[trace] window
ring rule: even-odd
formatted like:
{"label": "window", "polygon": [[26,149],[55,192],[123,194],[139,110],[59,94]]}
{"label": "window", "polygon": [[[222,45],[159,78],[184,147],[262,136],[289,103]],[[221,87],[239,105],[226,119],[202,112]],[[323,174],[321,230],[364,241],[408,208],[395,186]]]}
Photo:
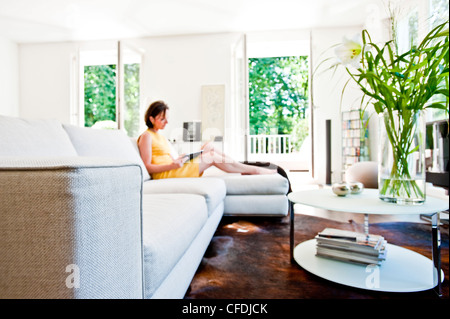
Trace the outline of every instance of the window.
{"label": "window", "polygon": [[[308,120],[306,116],[309,103],[308,98],[309,73],[308,60],[308,56],[286,56],[282,57],[249,58],[249,121],[250,135],[266,134],[275,135],[293,134],[296,137],[292,144],[293,148],[298,151],[301,145],[309,132]],[[282,148],[287,147],[284,144]]]}
{"label": "window", "polygon": [[[420,10],[416,7],[409,10],[409,12],[398,21],[396,27],[396,40],[399,53],[406,52],[415,46],[419,45],[419,41],[430,31],[434,28],[448,20],[449,12],[449,0],[429,0],[427,9],[426,6]],[[437,109],[428,109],[426,114],[427,118],[427,122],[430,122],[448,119],[448,114],[446,114],[445,110]],[[445,96],[434,96],[429,103],[445,100]],[[424,13],[421,15],[418,13],[420,12]]]}
{"label": "window", "polygon": [[89,127],[108,128],[113,129],[117,128],[116,115],[116,78],[117,74],[116,69],[116,64],[110,65],[84,65],[84,126]]}
{"label": "window", "polygon": [[128,47],[122,47],[122,52],[121,59],[123,62],[123,69],[122,88],[123,96],[121,99],[122,118],[123,122],[122,125],[124,129],[130,137],[135,137],[140,134],[141,126],[140,126],[143,122],[141,111],[141,96],[140,91],[142,58],[140,53]]}
{"label": "window", "polygon": [[408,51],[419,44],[419,15],[417,7],[409,13],[406,17],[397,22],[397,43],[398,49],[397,47],[399,53],[403,53]]}
{"label": "window", "polygon": [[438,25],[445,22],[447,19],[448,21],[449,13],[449,0],[430,0],[430,28],[436,27]]}
{"label": "window", "polygon": [[142,58],[139,52],[119,42],[105,49],[81,49],[79,55],[80,85],[78,117],[76,121],[78,125],[102,129],[120,129],[125,131],[128,136],[137,136],[140,132],[141,113],[140,100],[141,64]]}
{"label": "window", "polygon": [[[430,8],[429,31],[448,20],[449,14],[449,0],[430,0]],[[437,109],[431,109],[427,114],[427,121],[430,122],[442,120],[448,120],[448,115],[445,110]],[[444,96],[440,97],[434,97],[435,100],[445,100]]]}

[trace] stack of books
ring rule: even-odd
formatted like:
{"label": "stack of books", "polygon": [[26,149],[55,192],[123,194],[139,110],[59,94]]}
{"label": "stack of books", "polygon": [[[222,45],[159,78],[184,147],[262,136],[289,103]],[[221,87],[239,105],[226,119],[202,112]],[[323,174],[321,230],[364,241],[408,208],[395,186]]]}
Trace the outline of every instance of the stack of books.
{"label": "stack of books", "polygon": [[380,265],[382,261],[386,259],[386,248],[387,242],[382,236],[348,231],[330,228],[326,228],[316,236],[316,255],[348,262],[363,264],[375,264]]}

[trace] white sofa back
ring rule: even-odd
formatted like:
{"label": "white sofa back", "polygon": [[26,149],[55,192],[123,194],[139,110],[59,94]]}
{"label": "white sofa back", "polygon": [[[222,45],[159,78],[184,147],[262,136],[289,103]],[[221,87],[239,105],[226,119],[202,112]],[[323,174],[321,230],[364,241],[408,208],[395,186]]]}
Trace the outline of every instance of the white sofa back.
{"label": "white sofa back", "polygon": [[83,127],[79,127],[65,124],[63,126],[79,156],[106,157],[127,160],[140,165],[142,169],[144,182],[145,181],[150,179],[149,174],[140,156],[135,139],[133,146],[133,142],[123,131],[117,130],[102,130]]}
{"label": "white sofa back", "polygon": [[59,156],[77,156],[77,153],[67,134],[60,123],[54,120],[45,120],[27,119],[3,116],[0,116],[0,156],[23,156],[27,157],[40,156],[46,156],[50,157]]}
{"label": "white sofa back", "polygon": [[141,165],[144,181],[151,179],[145,167],[139,154],[137,147],[124,132],[117,130],[102,130],[68,125],[64,125],[55,120],[47,119],[28,119],[4,116],[0,116],[0,156],[50,157],[73,156],[114,158],[115,159],[126,160]]}

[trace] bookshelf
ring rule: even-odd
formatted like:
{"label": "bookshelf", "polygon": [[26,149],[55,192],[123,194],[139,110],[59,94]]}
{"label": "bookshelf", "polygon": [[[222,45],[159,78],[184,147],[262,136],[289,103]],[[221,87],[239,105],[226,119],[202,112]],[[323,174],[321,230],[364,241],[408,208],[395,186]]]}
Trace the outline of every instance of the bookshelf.
{"label": "bookshelf", "polygon": [[346,169],[355,163],[369,160],[368,127],[363,123],[367,123],[367,116],[365,115],[362,122],[359,109],[347,111],[342,112],[342,175],[344,176]]}

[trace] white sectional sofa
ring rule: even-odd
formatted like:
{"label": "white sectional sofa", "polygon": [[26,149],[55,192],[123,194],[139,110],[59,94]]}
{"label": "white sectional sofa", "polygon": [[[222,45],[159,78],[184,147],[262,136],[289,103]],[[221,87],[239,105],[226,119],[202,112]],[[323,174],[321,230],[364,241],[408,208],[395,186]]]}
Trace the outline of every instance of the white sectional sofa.
{"label": "white sectional sofa", "polygon": [[151,180],[141,160],[135,143],[120,131],[104,131],[65,125],[53,120],[37,120],[0,116],[0,298],[182,298],[188,287],[223,215],[287,216],[289,181],[280,175],[252,176],[207,173],[201,178],[184,178],[160,180]]}

